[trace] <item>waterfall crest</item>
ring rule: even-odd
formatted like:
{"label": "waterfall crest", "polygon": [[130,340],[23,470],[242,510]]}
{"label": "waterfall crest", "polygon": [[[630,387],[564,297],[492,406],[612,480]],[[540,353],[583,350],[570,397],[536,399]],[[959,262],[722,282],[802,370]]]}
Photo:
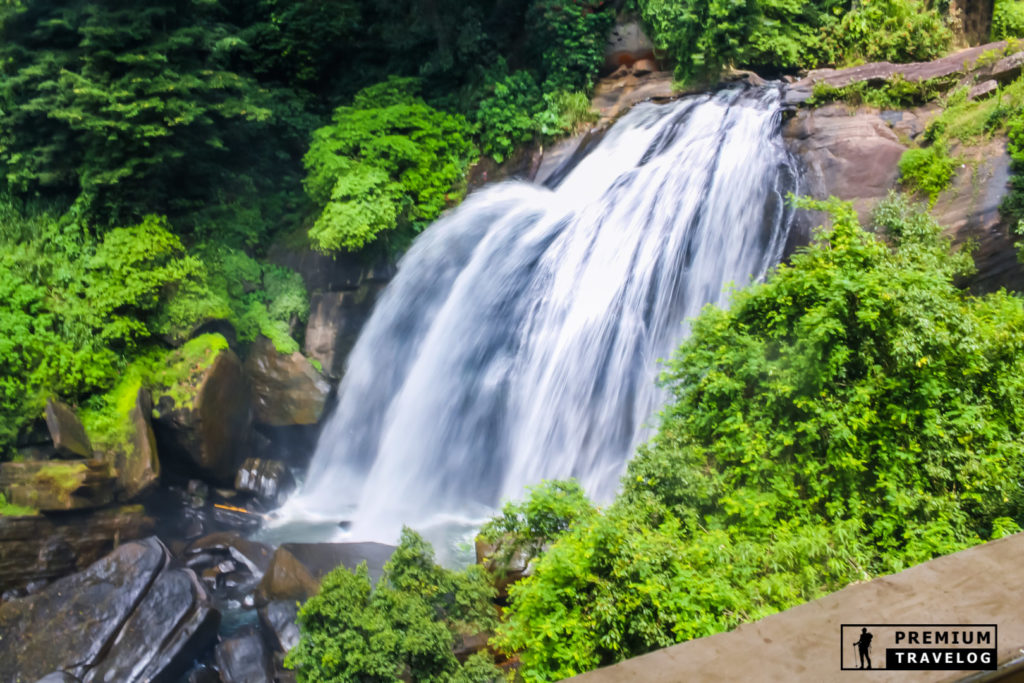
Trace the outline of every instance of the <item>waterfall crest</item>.
{"label": "waterfall crest", "polygon": [[350,355],[336,407],[324,427],[303,488],[285,507],[286,516],[338,518],[351,515],[354,537],[394,541],[403,523],[418,528],[436,518],[486,516],[504,499],[522,497],[524,487],[542,479],[576,477],[597,501],[612,497],[629,454],[648,436],[665,395],[656,385],[660,359],[667,358],[687,333],[683,322],[709,303],[725,303],[728,283],[743,285],[761,276],[781,258],[791,222],[784,198],[797,182],[795,168],[781,141],[779,99],[776,89],[720,91],[663,105],[640,104],[613,126],[597,146],[552,189],[519,182],[505,182],[481,189],[423,233],[407,253]]}

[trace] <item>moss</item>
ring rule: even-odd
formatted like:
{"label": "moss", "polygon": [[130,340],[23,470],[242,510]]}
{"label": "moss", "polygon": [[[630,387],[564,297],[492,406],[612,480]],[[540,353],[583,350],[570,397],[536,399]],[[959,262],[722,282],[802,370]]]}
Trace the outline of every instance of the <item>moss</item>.
{"label": "moss", "polygon": [[70,493],[78,489],[82,484],[89,467],[84,462],[54,462],[42,468],[32,476],[32,483],[36,486],[47,486],[59,491]]}
{"label": "moss", "polygon": [[154,369],[150,377],[149,385],[171,399],[175,407],[193,407],[189,404],[195,399],[194,388],[207,369],[215,362],[220,353],[229,347],[226,339],[221,334],[205,334],[188,341],[185,345],[169,354],[164,361]]}
{"label": "moss", "polygon": [[903,185],[927,194],[930,206],[934,204],[941,192],[948,188],[953,177],[957,161],[949,156],[943,141],[925,148],[912,148],[905,151],[900,159],[899,166]]}
{"label": "moss", "polygon": [[919,81],[909,81],[897,74],[880,86],[871,85],[866,82],[860,82],[842,87],[834,87],[822,82],[814,84],[812,97],[807,101],[807,106],[816,107],[835,102],[844,102],[855,106],[866,105],[886,109],[897,109],[922,105],[939,97],[953,87],[958,82],[956,78],[951,76]]}
{"label": "moss", "polygon": [[0,517],[5,516],[13,517],[24,516],[35,516],[39,514],[39,511],[31,507],[9,503],[4,495],[0,492]]}

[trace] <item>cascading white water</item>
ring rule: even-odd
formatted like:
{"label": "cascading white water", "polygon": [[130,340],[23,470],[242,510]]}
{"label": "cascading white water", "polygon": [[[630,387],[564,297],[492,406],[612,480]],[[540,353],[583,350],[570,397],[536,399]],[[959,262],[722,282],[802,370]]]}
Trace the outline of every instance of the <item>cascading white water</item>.
{"label": "cascading white water", "polygon": [[394,542],[403,523],[420,529],[437,519],[479,517],[543,479],[577,477],[596,500],[611,498],[630,453],[646,438],[665,394],[656,385],[660,359],[667,358],[685,335],[683,321],[709,302],[724,303],[730,281],[742,286],[779,261],[791,224],[783,196],[795,183],[794,167],[780,140],[777,90],[726,90],[662,105],[637,105],[553,190],[516,181],[485,187],[428,229],[408,251],[349,358],[337,406],[324,428],[303,487],[282,512],[287,517],[354,519],[353,536]]}

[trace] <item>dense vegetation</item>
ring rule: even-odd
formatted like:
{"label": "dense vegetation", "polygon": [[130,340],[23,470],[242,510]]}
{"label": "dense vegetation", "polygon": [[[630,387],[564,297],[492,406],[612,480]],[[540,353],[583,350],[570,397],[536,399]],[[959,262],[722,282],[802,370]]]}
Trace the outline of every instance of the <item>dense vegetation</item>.
{"label": "dense vegetation", "polygon": [[[973,267],[967,251],[954,252],[924,208],[894,194],[877,209],[869,231],[861,227],[851,206],[835,201],[802,205],[831,213],[831,225],[762,283],[736,293],[728,309],[709,307],[694,321],[692,335],[674,355],[661,380],[673,394],[656,436],[630,463],[620,496],[606,510],[593,507],[575,482],[548,482],[534,488],[523,503],[510,503],[481,532],[497,548],[492,561],[500,568],[533,558],[533,574],[513,585],[492,648],[516,658],[524,681],[553,681],[670,644],[722,631],[843,587],[1017,531],[1024,522],[1024,409],[1024,301],[1006,292],[974,297],[954,283]],[[305,621],[304,642],[323,639],[327,626]]]}

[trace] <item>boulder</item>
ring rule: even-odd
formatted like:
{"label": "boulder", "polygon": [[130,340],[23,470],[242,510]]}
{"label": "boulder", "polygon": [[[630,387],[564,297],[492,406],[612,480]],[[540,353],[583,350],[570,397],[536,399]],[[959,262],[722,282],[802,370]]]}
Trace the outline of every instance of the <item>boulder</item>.
{"label": "boulder", "polygon": [[150,418],[153,410],[151,394],[148,390],[140,388],[133,406],[128,417],[131,425],[130,438],[124,447],[115,451],[115,462],[120,496],[125,500],[132,500],[159,483],[160,467],[155,435]]}
{"label": "boulder", "polygon": [[231,483],[251,439],[252,417],[249,389],[241,362],[220,335],[206,335],[192,340],[169,357],[162,385],[154,389],[157,417],[152,421],[162,466],[177,474],[205,478],[218,483]]}
{"label": "boulder", "polygon": [[311,425],[319,422],[331,390],[331,385],[312,365],[308,359],[299,352],[288,354],[279,353],[269,339],[261,336],[254,343],[245,364],[245,369],[250,383],[256,420],[260,423],[271,426]]}
{"label": "boulder", "polygon": [[166,569],[159,574],[125,622],[109,650],[98,664],[87,672],[83,678],[83,683],[98,683],[110,681],[171,681],[187,670],[195,658],[215,640],[221,616],[210,604],[206,592],[191,569]]}
{"label": "boulder", "polygon": [[87,515],[63,515],[51,517],[0,517],[0,592],[23,587],[35,582],[50,581],[84,569],[111,551],[121,543],[144,537],[152,532],[154,523],[141,506],[127,506],[95,512]]}
{"label": "boulder", "polygon": [[43,591],[29,597],[0,604],[0,681],[34,680],[53,671],[63,671],[83,681],[172,681],[214,639],[220,615],[209,607],[202,589],[191,570],[171,568],[169,552],[157,539],[151,538],[123,545],[82,572],[58,580]]}
{"label": "boulder", "polygon": [[654,43],[646,34],[639,22],[634,20],[619,23],[610,31],[605,48],[605,71],[610,73],[621,66],[630,66],[641,60],[654,60]]}
{"label": "boulder", "polygon": [[258,609],[258,616],[264,633],[270,642],[271,648],[277,653],[286,653],[299,642],[300,634],[296,621],[299,606],[296,600],[276,600]]}
{"label": "boulder", "polygon": [[92,454],[92,447],[81,422],[71,407],[50,397],[47,401],[45,409],[45,421],[54,445],[59,455],[70,458],[90,458]]}
{"label": "boulder", "polygon": [[968,93],[968,99],[972,100],[985,98],[997,92],[998,88],[998,82],[990,79],[979,83],[971,87]]}
{"label": "boulder", "polygon": [[116,487],[116,476],[107,463],[96,460],[79,460],[75,461],[37,461],[0,463],[0,489],[11,503],[44,511],[61,511],[86,509],[104,506],[113,501]]}
{"label": "boulder", "polygon": [[334,378],[340,378],[344,371],[344,364],[362,329],[372,312],[373,306],[384,287],[384,283],[368,283],[353,291],[316,293],[312,295],[305,337],[305,354],[321,363],[323,372]]}
{"label": "boulder", "polygon": [[187,559],[202,553],[216,554],[230,557],[247,567],[253,574],[261,576],[265,573],[270,564],[272,557],[272,551],[270,547],[264,544],[247,539],[234,532],[215,532],[190,543],[185,550],[184,554]]}
{"label": "boulder", "polygon": [[236,476],[235,483],[235,489],[241,492],[250,493],[270,505],[277,505],[295,489],[296,484],[290,470],[283,462],[250,458],[244,461]]}
{"label": "boulder", "polygon": [[246,630],[241,633],[225,640],[218,645],[215,652],[215,662],[223,680],[235,683],[271,683],[274,679],[271,659],[259,634],[251,630]]}
{"label": "boulder", "polygon": [[317,592],[321,579],[334,568],[342,565],[353,570],[362,562],[366,561],[372,581],[378,580],[383,571],[383,566],[390,558],[394,550],[393,546],[377,543],[287,543],[281,545],[276,551],[256,593],[256,604],[262,606],[276,600],[306,600]]}
{"label": "boulder", "polygon": [[787,143],[805,168],[806,194],[822,199],[833,196],[852,201],[862,219],[866,219],[874,207],[894,187],[899,176],[898,162],[906,148],[878,111],[864,109],[852,111],[846,104],[837,103],[812,110],[802,110],[786,123],[783,133]]}

